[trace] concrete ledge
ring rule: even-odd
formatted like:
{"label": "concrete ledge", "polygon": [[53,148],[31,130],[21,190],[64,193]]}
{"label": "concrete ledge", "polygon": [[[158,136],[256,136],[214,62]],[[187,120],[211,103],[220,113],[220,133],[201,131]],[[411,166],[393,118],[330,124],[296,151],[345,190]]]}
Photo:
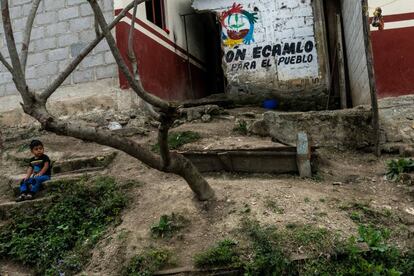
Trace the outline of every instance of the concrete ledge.
{"label": "concrete ledge", "polygon": [[306,112],[294,112],[290,113],[276,112],[267,112],[263,115],[263,119],[258,121],[253,124],[250,130],[253,133],[257,133],[262,135],[266,133],[275,141],[287,144],[296,144],[297,140],[297,133],[304,131],[309,135],[312,146],[321,147],[333,147],[341,149],[359,149],[371,146],[371,141],[373,141],[373,134],[371,111],[367,108],[362,107],[353,109],[334,111]]}

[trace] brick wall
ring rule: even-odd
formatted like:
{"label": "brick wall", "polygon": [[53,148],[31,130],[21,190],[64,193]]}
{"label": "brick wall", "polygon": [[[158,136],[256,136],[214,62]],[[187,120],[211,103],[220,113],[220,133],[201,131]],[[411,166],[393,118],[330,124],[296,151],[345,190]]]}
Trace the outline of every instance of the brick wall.
{"label": "brick wall", "polygon": [[[32,33],[26,75],[29,85],[32,89],[39,90],[44,88],[56,78],[57,74],[91,41],[95,38],[93,14],[87,0],[43,0],[40,5]],[[117,76],[117,69],[113,58],[105,41],[103,41],[93,51],[78,67],[76,71],[65,81],[66,85],[93,81]],[[18,47],[20,49],[27,17],[31,8],[31,0],[9,0],[10,10],[15,36]],[[17,93],[9,73],[0,63],[0,97]],[[113,19],[113,0],[100,0],[99,2],[108,20]],[[3,27],[0,22],[0,50],[3,55],[8,56],[3,33]]]}
{"label": "brick wall", "polygon": [[342,0],[342,9],[346,51],[351,89],[351,94],[354,107],[355,106],[366,104],[370,104],[370,91],[369,76],[367,68],[367,62],[363,28],[363,20],[361,0]]}

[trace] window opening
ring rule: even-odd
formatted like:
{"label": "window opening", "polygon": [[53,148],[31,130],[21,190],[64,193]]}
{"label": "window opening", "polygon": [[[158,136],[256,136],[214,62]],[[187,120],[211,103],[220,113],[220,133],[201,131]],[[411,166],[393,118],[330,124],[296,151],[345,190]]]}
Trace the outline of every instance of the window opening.
{"label": "window opening", "polygon": [[146,12],[147,20],[153,23],[162,29],[166,30],[165,15],[165,7],[164,0],[152,0],[154,1],[147,2],[145,3],[146,7]]}

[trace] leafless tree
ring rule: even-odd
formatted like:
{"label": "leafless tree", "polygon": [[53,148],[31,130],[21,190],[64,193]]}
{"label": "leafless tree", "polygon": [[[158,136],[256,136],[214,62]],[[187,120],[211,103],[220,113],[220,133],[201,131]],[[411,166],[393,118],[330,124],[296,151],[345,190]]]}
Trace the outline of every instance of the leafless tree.
{"label": "leafless tree", "polygon": [[[0,0],[4,32],[11,63],[0,53],[0,61],[12,75],[14,83],[23,100],[21,104],[25,113],[36,119],[44,129],[59,135],[68,136],[109,146],[122,151],[143,162],[153,168],[161,171],[178,175],[184,178],[199,200],[208,200],[214,198],[214,191],[192,163],[182,155],[175,152],[170,152],[167,142],[169,131],[174,121],[178,116],[179,104],[166,101],[146,92],[139,79],[137,66],[133,65],[133,72],[131,73],[121,55],[111,31],[115,26],[133,7],[135,16],[138,4],[150,0],[135,0],[125,7],[109,25],[106,21],[97,0],[88,0],[95,15],[95,27],[96,37],[57,77],[46,89],[37,93],[28,87],[25,77],[25,73],[31,32],[39,4],[41,0],[32,0],[32,8],[28,17],[24,35],[22,48],[19,56],[14,38],[8,4],[8,0]],[[127,79],[133,91],[151,107],[152,114],[160,123],[158,135],[158,140],[160,147],[160,156],[156,155],[150,150],[131,139],[120,136],[110,131],[90,126],[78,121],[70,121],[59,119],[48,111],[46,104],[49,98],[83,60],[104,38],[105,38],[120,69]],[[136,58],[132,54],[133,26],[131,26],[129,45],[130,60],[136,62]]]}

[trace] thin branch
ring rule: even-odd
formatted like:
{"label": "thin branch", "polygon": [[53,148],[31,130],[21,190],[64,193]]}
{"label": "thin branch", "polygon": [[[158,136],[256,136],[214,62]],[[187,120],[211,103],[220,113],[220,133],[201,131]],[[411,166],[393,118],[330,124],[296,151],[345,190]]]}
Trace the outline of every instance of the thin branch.
{"label": "thin branch", "polygon": [[2,19],[3,21],[4,34],[6,38],[7,47],[9,52],[14,74],[13,75],[13,80],[15,83],[16,87],[21,94],[23,99],[26,104],[30,103],[33,99],[33,95],[29,91],[25,80],[20,61],[16,47],[15,38],[14,40],[13,30],[11,22],[9,9],[8,0],[1,0]]}
{"label": "thin branch", "polygon": [[134,47],[133,48],[134,42],[135,24],[135,20],[137,12],[138,1],[136,0],[135,0],[132,18],[128,37],[128,57],[131,64],[132,65],[132,69],[135,80],[139,82],[139,77],[137,59],[135,54]]}
{"label": "thin branch", "polygon": [[97,22],[97,18],[95,15],[94,20],[94,24],[96,37],[100,37],[102,34],[100,30],[98,20]]}
{"label": "thin branch", "polygon": [[0,61],[12,75],[14,74],[12,66],[10,65],[1,53],[0,54]]}
{"label": "thin branch", "polygon": [[101,28],[114,57],[120,69],[125,76],[129,83],[132,89],[145,101],[165,111],[169,111],[172,107],[168,102],[146,92],[143,88],[141,84],[136,81],[129,70],[129,69],[122,57],[114,39],[107,24],[104,16],[101,9],[96,1],[97,0],[88,0],[94,12],[98,19]]}
{"label": "thin branch", "polygon": [[162,168],[166,168],[170,165],[171,159],[169,148],[168,139],[169,130],[171,127],[173,123],[174,114],[167,114],[161,113],[160,120],[160,125],[158,131],[158,142],[160,149],[161,162],[161,166]]}
{"label": "thin branch", "polygon": [[[103,38],[104,40],[104,36],[101,32],[101,35],[93,40],[65,69],[64,71],[60,73],[58,77],[44,90],[40,96],[40,99],[44,102],[48,101],[47,100],[56,90],[66,79],[76,68],[89,53],[100,43]],[[121,20],[121,19],[125,17],[128,11],[132,9],[134,5],[134,2],[132,2],[126,6],[112,22],[108,27],[110,30],[114,28]],[[139,0],[139,3],[145,2],[150,0]]]}
{"label": "thin branch", "polygon": [[[134,48],[135,22],[136,24],[135,20],[137,12],[138,2],[139,1],[135,0],[134,6],[131,23],[129,31],[128,40],[128,58],[130,63],[132,67],[132,73],[139,86],[142,87],[142,83],[140,78],[138,64],[138,60],[135,53]],[[144,104],[145,109],[149,114],[151,117],[158,121],[160,121],[161,115],[157,112],[155,110],[153,106],[147,102],[144,101],[145,106]]]}
{"label": "thin branch", "polygon": [[31,33],[36,15],[39,5],[42,0],[35,0],[30,11],[29,15],[27,19],[26,26],[23,39],[21,54],[21,57],[22,69],[24,75],[25,73],[27,63],[28,53],[30,41]]}

